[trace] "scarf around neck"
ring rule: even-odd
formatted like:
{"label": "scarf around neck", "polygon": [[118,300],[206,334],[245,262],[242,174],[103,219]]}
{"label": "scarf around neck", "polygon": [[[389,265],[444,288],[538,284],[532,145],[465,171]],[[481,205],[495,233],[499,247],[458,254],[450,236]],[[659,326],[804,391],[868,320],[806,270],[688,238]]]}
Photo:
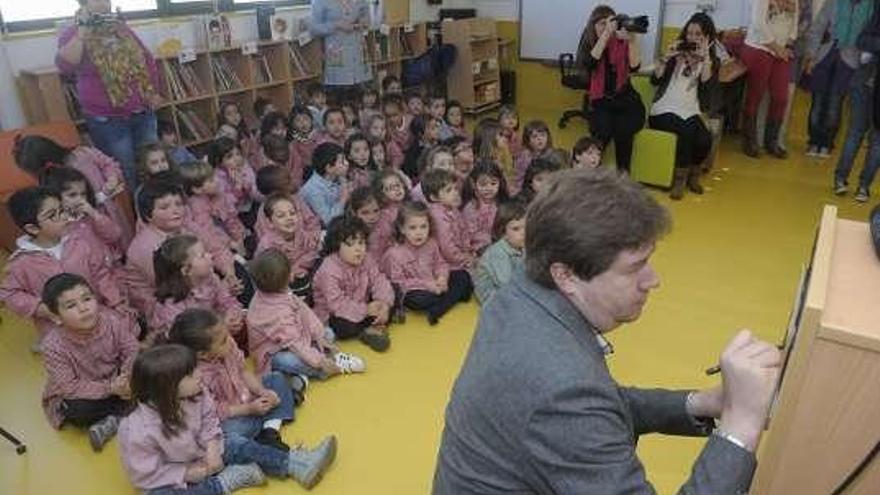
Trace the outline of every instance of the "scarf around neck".
{"label": "scarf around neck", "polygon": [[602,57],[598,62],[597,67],[590,81],[590,100],[593,101],[601,99],[605,97],[607,90],[605,87],[606,73],[607,68],[605,61],[605,57],[616,70],[616,76],[614,94],[618,93],[623,87],[629,76],[629,62],[628,58],[629,48],[628,42],[614,37],[608,41],[605,51]]}
{"label": "scarf around neck", "polygon": [[134,33],[125,25],[112,23],[93,28],[92,36],[85,39],[86,49],[100,76],[109,100],[113,107],[121,107],[133,96],[139,93],[144,100],[156,94],[147,67],[147,61],[143,50],[138,42]]}

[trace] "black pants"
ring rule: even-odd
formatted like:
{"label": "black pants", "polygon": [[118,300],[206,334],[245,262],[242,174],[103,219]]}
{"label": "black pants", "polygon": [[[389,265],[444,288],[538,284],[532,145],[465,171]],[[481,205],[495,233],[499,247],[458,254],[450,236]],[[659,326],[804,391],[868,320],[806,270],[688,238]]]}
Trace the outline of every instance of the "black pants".
{"label": "black pants", "polygon": [[331,328],[338,339],[342,340],[354,338],[358,337],[364,331],[371,326],[372,326],[375,321],[375,317],[369,316],[359,322],[352,322],[352,321],[334,316],[330,316],[328,323]]}
{"label": "black pants", "polygon": [[467,271],[452,271],[449,276],[448,289],[445,293],[438,295],[431,292],[418,290],[407,293],[403,301],[407,308],[420,311],[427,311],[429,322],[435,322],[448,312],[456,303],[469,300],[472,290],[472,283]]}
{"label": "black pants", "polygon": [[712,145],[712,135],[699,116],[694,116],[685,120],[671,112],[649,117],[649,126],[653,129],[674,133],[677,137],[676,148],[676,168],[684,168],[699,167],[709,155]]}
{"label": "black pants", "polygon": [[645,119],[645,108],[638,93],[637,93],[628,82],[624,89],[613,97],[606,97],[594,102],[589,119],[592,134],[606,146],[612,139],[615,145],[617,168],[629,172],[634,137],[637,132],[643,128]]}
{"label": "black pants", "polygon": [[234,264],[236,278],[241,282],[243,287],[241,292],[236,296],[238,301],[241,303],[244,308],[248,307],[255,293],[255,288],[246,267],[237,261],[235,261]]}
{"label": "black pants", "polygon": [[78,399],[64,400],[61,405],[61,413],[64,418],[64,423],[72,425],[79,428],[87,428],[96,423],[111,415],[120,416],[126,414],[130,408],[131,403],[116,396],[111,396],[106,398],[94,400],[84,399]]}

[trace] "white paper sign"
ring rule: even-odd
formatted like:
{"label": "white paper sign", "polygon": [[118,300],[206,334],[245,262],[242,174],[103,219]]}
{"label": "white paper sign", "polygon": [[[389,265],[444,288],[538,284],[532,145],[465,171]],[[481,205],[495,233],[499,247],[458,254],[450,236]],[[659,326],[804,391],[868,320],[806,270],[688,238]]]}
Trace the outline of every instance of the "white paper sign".
{"label": "white paper sign", "polygon": [[178,59],[180,63],[187,63],[195,61],[197,57],[194,48],[186,48],[182,49],[178,55]]}
{"label": "white paper sign", "polygon": [[409,33],[411,33],[415,31],[415,29],[414,25],[410,23],[406,23],[404,26],[404,32]]}
{"label": "white paper sign", "polygon": [[382,24],[380,27],[380,32],[381,34],[386,36],[390,35],[391,31],[391,27],[390,26],[386,24]]}
{"label": "white paper sign", "polygon": [[493,70],[498,68],[498,59],[496,58],[490,58],[487,63],[489,70]]}
{"label": "white paper sign", "polygon": [[258,53],[258,45],[256,41],[250,41],[242,44],[242,53],[245,55],[254,55]]}
{"label": "white paper sign", "polygon": [[297,40],[300,46],[306,45],[312,41],[312,37],[308,29],[307,29],[300,32],[297,37]]}

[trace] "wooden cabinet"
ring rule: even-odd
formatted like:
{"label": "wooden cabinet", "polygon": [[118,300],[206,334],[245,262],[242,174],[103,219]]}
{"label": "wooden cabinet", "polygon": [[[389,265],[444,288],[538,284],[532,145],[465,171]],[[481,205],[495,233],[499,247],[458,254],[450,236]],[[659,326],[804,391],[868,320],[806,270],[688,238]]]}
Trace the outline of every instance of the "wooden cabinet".
{"label": "wooden cabinet", "polygon": [[501,76],[499,42],[494,19],[475,18],[442,22],[443,43],[455,46],[457,51],[457,58],[447,77],[447,87],[449,98],[460,101],[467,113],[478,113],[496,108],[501,104]]}
{"label": "wooden cabinet", "polygon": [[[831,493],[858,466],[880,439],[880,307],[876,301],[880,290],[880,264],[873,248],[867,223],[838,219],[835,206],[826,206],[815,245],[813,258],[795,314],[787,342],[786,363],[777,400],[758,457],[758,467],[750,495],[825,495]],[[880,492],[880,462],[876,459],[861,474],[845,493],[849,495],[872,495]]]}

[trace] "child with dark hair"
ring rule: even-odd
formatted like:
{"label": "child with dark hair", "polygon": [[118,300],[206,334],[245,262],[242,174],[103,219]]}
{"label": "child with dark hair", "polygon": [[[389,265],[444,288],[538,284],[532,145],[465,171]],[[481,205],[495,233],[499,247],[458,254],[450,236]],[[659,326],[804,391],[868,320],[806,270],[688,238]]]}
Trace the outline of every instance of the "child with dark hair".
{"label": "child with dark hair", "polygon": [[420,115],[413,118],[410,125],[410,144],[405,153],[404,162],[401,169],[414,181],[417,181],[420,169],[419,162],[424,153],[435,146],[439,143],[439,134],[442,121],[431,116],[427,115]]}
{"label": "child with dark hair", "polygon": [[523,267],[523,253],[525,242],[525,225],[527,205],[520,201],[515,200],[500,203],[493,228],[493,238],[496,242],[486,250],[478,262],[474,274],[474,288],[478,299],[482,304],[486,304],[495,292],[509,281],[517,270]]}
{"label": "child with dark hair", "polygon": [[382,79],[382,92],[383,96],[388,95],[402,95],[402,88],[400,79],[394,75],[388,75]]}
{"label": "child with dark hair", "polygon": [[221,101],[220,106],[218,119],[219,125],[215,138],[225,137],[231,139],[239,146],[242,153],[248,162],[256,162],[260,153],[259,138],[258,133],[250,131],[237,102],[231,101]]}
{"label": "child with dark hair", "polygon": [[358,338],[376,352],[385,352],[390,345],[387,327],[395,301],[393,288],[374,260],[367,255],[366,244],[370,231],[360,218],[343,216],[335,219],[329,224],[324,252],[326,257],[314,277],[315,312],[321,320],[330,326],[339,339]]}
{"label": "child with dark hair", "polygon": [[432,94],[428,99],[426,113],[432,117],[440,121],[440,126],[438,136],[438,141],[445,141],[453,137],[453,131],[445,120],[446,117],[447,103],[445,96],[441,94]]}
{"label": "child with dark hair", "polygon": [[320,82],[315,82],[308,85],[306,89],[307,108],[311,113],[312,119],[316,126],[323,126],[325,114],[327,107],[327,95],[324,87]]}
{"label": "child with dark hair", "polygon": [[277,111],[273,111],[265,115],[260,121],[260,139],[261,141],[266,137],[270,135],[274,135],[284,139],[287,137],[289,131],[287,125],[287,119],[283,113]]}
{"label": "child with dark hair", "polygon": [[306,175],[311,169],[312,156],[317,145],[313,119],[311,114],[305,106],[296,105],[292,108],[288,124],[290,147],[290,169],[294,187],[298,190],[306,179]]}
{"label": "child with dark hair", "polygon": [[176,162],[171,159],[169,149],[161,143],[148,143],[141,146],[137,149],[135,163],[137,176],[139,183],[138,191],[147,180],[164,172],[172,171],[176,172],[177,169],[176,164],[185,162]]}
{"label": "child with dark hair", "polygon": [[[222,319],[208,309],[188,309],[175,320],[169,336],[170,343],[185,346],[196,354],[196,367],[202,387],[214,397],[225,449],[239,454],[242,462],[254,462],[269,475],[280,478],[292,478],[309,490],[315,485],[336,457],[336,436],[326,437],[313,451],[300,447],[292,449],[281,440],[280,431],[282,424],[293,421],[295,403],[294,392],[285,375],[279,372],[267,372],[259,378],[245,368],[244,355],[232,340]],[[298,395],[305,387],[305,381],[299,380]]]}
{"label": "child with dark hair", "polygon": [[358,119],[361,125],[365,125],[370,118],[376,115],[381,115],[379,108],[379,93],[374,87],[366,87],[361,94],[361,107],[359,112]]}
{"label": "child with dark hair", "polygon": [[255,253],[257,255],[269,249],[278,249],[286,255],[291,266],[290,273],[289,287],[298,296],[310,301],[312,293],[311,284],[314,272],[319,261],[320,237],[312,236],[302,228],[302,219],[295,203],[289,195],[282,193],[277,193],[267,198],[263,208],[263,213],[268,220],[267,227],[260,237]]}
{"label": "child with dark hair", "polygon": [[96,291],[100,303],[127,319],[134,318],[125,293],[110,270],[109,264],[100,251],[85,238],[77,235],[65,235],[67,220],[62,208],[60,199],[54,191],[39,187],[31,187],[16,192],[9,198],[8,207],[9,214],[17,227],[26,234],[16,240],[16,249],[10,256],[6,264],[0,289],[0,299],[16,314],[33,320],[41,341],[57,317],[41,300],[41,294],[46,281],[59,273],[72,273],[83,277]]}
{"label": "child with dark hair", "polygon": [[574,145],[572,153],[572,165],[574,169],[583,168],[594,169],[599,167],[601,164],[603,150],[603,146],[601,141],[591,136],[586,136],[579,139]]}
{"label": "child with dark hair", "polygon": [[249,267],[258,291],[249,308],[247,321],[249,350],[260,373],[266,373],[271,370],[283,373],[294,379],[304,376],[323,380],[338,374],[362,373],[366,370],[362,359],[354,355],[340,352],[335,343],[335,336],[332,330],[327,328],[303,300],[288,290],[288,281],[290,277],[290,264],[287,257],[279,249],[269,249],[257,256]]}
{"label": "child with dark hair", "polygon": [[404,91],[404,101],[406,108],[406,112],[411,119],[415,119],[417,117],[426,115],[425,103],[423,97],[422,88],[418,87],[412,87]]}
{"label": "child with dark hair", "polygon": [[373,157],[379,169],[383,168],[386,166],[398,169],[402,166],[404,159],[404,154],[402,149],[396,141],[392,139],[388,129],[388,122],[385,116],[381,114],[374,114],[363,122],[363,130],[366,136],[372,141],[384,144],[384,166],[380,166],[375,156]]}
{"label": "child with dark hair", "polygon": [[[292,202],[298,214],[301,233],[308,237],[312,243],[319,246],[322,236],[322,227],[320,218],[315,214],[302,198],[294,184],[289,172],[286,168],[274,166],[268,166],[257,172],[257,187],[260,194],[267,198],[276,194],[285,194]],[[265,202],[259,210],[254,230],[258,239],[262,238],[270,228],[269,219],[265,213]]]}
{"label": "child with dark hair", "polygon": [[[426,149],[419,158],[418,167],[418,175],[421,179],[428,172],[432,170],[444,170],[452,173],[456,179],[456,183],[460,191],[467,177],[461,179],[453,172],[455,167],[453,154],[451,149],[442,145],[438,145]],[[420,183],[410,190],[411,199],[414,201],[426,202],[421,183]]]}
{"label": "child with dark hair", "polygon": [[422,181],[423,191],[428,202],[433,227],[435,228],[435,235],[441,251],[451,270],[468,270],[472,269],[476,256],[468,231],[459,209],[461,205],[461,197],[454,177],[450,172],[443,170],[432,170],[427,173]]}
{"label": "child with dark hair", "polygon": [[178,174],[187,197],[190,216],[190,228],[212,251],[226,249],[243,256],[246,255],[244,243],[247,233],[230,198],[221,195],[215,171],[209,164],[199,161],[188,164],[180,169]]}
{"label": "child with dark hair", "polygon": [[432,234],[430,215],[428,208],[423,202],[405,202],[401,208],[395,223],[396,244],[389,249],[382,260],[383,269],[392,283],[397,285],[403,293],[403,304],[413,310],[426,311],[429,324],[433,326],[458,302],[467,300],[470,296],[470,279],[466,271],[450,271]]}
{"label": "child with dark hair", "polygon": [[458,137],[466,139],[470,141],[472,137],[466,128],[464,118],[464,112],[463,105],[457,100],[452,100],[447,103],[446,108],[445,121],[452,133],[452,137]]}
{"label": "child with dark hair", "polygon": [[462,217],[465,223],[471,242],[471,246],[475,252],[480,253],[492,243],[492,228],[499,204],[508,200],[507,184],[500,169],[494,162],[485,161],[479,163],[472,172],[465,186],[463,195],[465,206],[462,211]]}
{"label": "child with dark hair", "polygon": [[165,120],[159,120],[157,123],[158,136],[161,144],[168,150],[168,156],[172,162],[176,164],[193,162],[197,160],[196,156],[184,146],[180,145],[175,127],[172,123]]}
{"label": "child with dark hair", "polygon": [[67,424],[80,428],[87,428],[92,449],[98,451],[116,434],[119,418],[128,411],[130,393],[128,379],[132,363],[138,351],[136,336],[140,329],[131,320],[119,318],[115,313],[100,306],[92,289],[84,278],[70,273],[62,273],[49,278],[42,290],[41,301],[58,322],[45,337],[42,346],[46,378],[42,399],[43,408],[51,425],[57,429]]}
{"label": "child with dark hair", "polygon": [[121,229],[112,219],[97,209],[94,192],[85,176],[75,169],[67,167],[47,168],[42,174],[40,180],[41,185],[55,192],[61,200],[61,206],[68,221],[65,231],[66,235],[80,236],[98,252],[112,270],[119,268],[124,250],[119,249],[122,234]]}
{"label": "child with dark hair", "polygon": [[355,129],[360,127],[359,114],[359,108],[356,100],[343,100],[339,105],[345,118],[346,134],[349,134],[349,129]]}
{"label": "child with dark hair", "polygon": [[135,358],[131,374],[131,392],[136,404],[134,411],[120,421],[118,436],[123,465],[132,484],[143,493],[191,495],[227,495],[238,489],[265,484],[265,477],[257,464],[246,464],[242,449],[224,449],[224,439],[214,401],[210,393],[204,393],[198,376],[195,372],[197,362],[194,353],[184,346],[171,344],[157,346],[142,352]]}
{"label": "child with dark hair", "polygon": [[[264,159],[259,169],[267,166],[274,165],[291,168],[291,150],[288,141],[283,137],[273,134],[269,134],[262,139],[262,147]],[[291,176],[303,175],[303,170],[295,171],[291,170]]]}
{"label": "child with dark hair", "polygon": [[319,145],[330,142],[343,148],[348,135],[348,129],[345,114],[341,108],[337,107],[332,107],[327,109],[323,116],[323,129],[316,135],[315,142]]}
{"label": "child with dark hair", "polygon": [[341,215],[350,195],[352,188],[346,179],[349,166],[345,156],[343,148],[333,143],[327,142],[317,146],[312,159],[314,173],[302,188],[300,193],[305,201],[325,226],[329,224],[331,220]]}
{"label": "child with dark hair", "polygon": [[527,170],[524,177],[523,186],[516,198],[529,205],[535,197],[546,188],[551,174],[562,169],[556,161],[538,158],[532,161]]}
{"label": "child with dark hair", "polygon": [[278,111],[275,106],[271,101],[264,97],[258,97],[254,100],[253,107],[254,115],[257,120],[262,122],[267,115],[274,113]]}
{"label": "child with dark hair", "polygon": [[382,233],[378,227],[381,216],[381,212],[377,195],[372,187],[358,187],[353,191],[346,208],[345,214],[348,216],[353,216],[362,220],[370,230],[370,234],[367,243],[368,254],[372,256],[375,261],[379,261],[388,245],[383,242]]}
{"label": "child with dark hair", "polygon": [[515,183],[511,184],[513,195],[524,187],[523,183],[526,171],[534,159],[543,159],[559,162],[560,168],[565,166],[564,152],[557,150],[553,147],[552,136],[546,122],[535,120],[527,123],[523,131],[521,150],[515,161]]}
{"label": "child with dark hair", "polygon": [[357,133],[349,137],[346,141],[344,150],[347,158],[350,165],[348,175],[348,179],[354,188],[368,186],[372,183],[373,176],[376,171],[376,167],[373,161],[369,142],[367,138],[364,134]]}
{"label": "child with dark hair", "polygon": [[78,170],[86,177],[95,193],[97,207],[111,218],[123,230],[119,249],[124,250],[127,243],[131,241],[134,234],[134,226],[124,211],[116,202],[114,198],[126,188],[126,182],[132,182],[130,187],[134,187],[135,177],[124,179],[122,170],[118,162],[94,148],[86,146],[67,148],[46,137],[34,135],[16,138],[13,150],[13,156],[18,167],[38,180],[40,175],[44,169],[54,167],[68,167]]}
{"label": "child with dark hair", "polygon": [[405,112],[405,107],[402,96],[398,94],[388,94],[383,97],[382,106],[382,112],[387,121],[388,137],[397,145],[400,150],[405,150],[409,147],[411,139],[409,128],[411,120]]}
{"label": "child with dark hair", "polygon": [[208,308],[223,316],[225,324],[234,333],[239,334],[242,329],[244,317],[242,306],[215,274],[212,259],[200,240],[190,235],[180,235],[166,239],[154,254],[154,269],[156,277],[156,295],[157,304],[152,314],[149,334],[151,342],[156,336],[165,336],[178,315],[190,308]]}
{"label": "child with dark hair", "polygon": [[230,197],[243,224],[248,228],[253,227],[258,203],[263,199],[256,189],[254,170],[246,160],[240,147],[232,139],[221,137],[214,141],[209,148],[209,162],[216,172],[216,177],[221,195]]}

